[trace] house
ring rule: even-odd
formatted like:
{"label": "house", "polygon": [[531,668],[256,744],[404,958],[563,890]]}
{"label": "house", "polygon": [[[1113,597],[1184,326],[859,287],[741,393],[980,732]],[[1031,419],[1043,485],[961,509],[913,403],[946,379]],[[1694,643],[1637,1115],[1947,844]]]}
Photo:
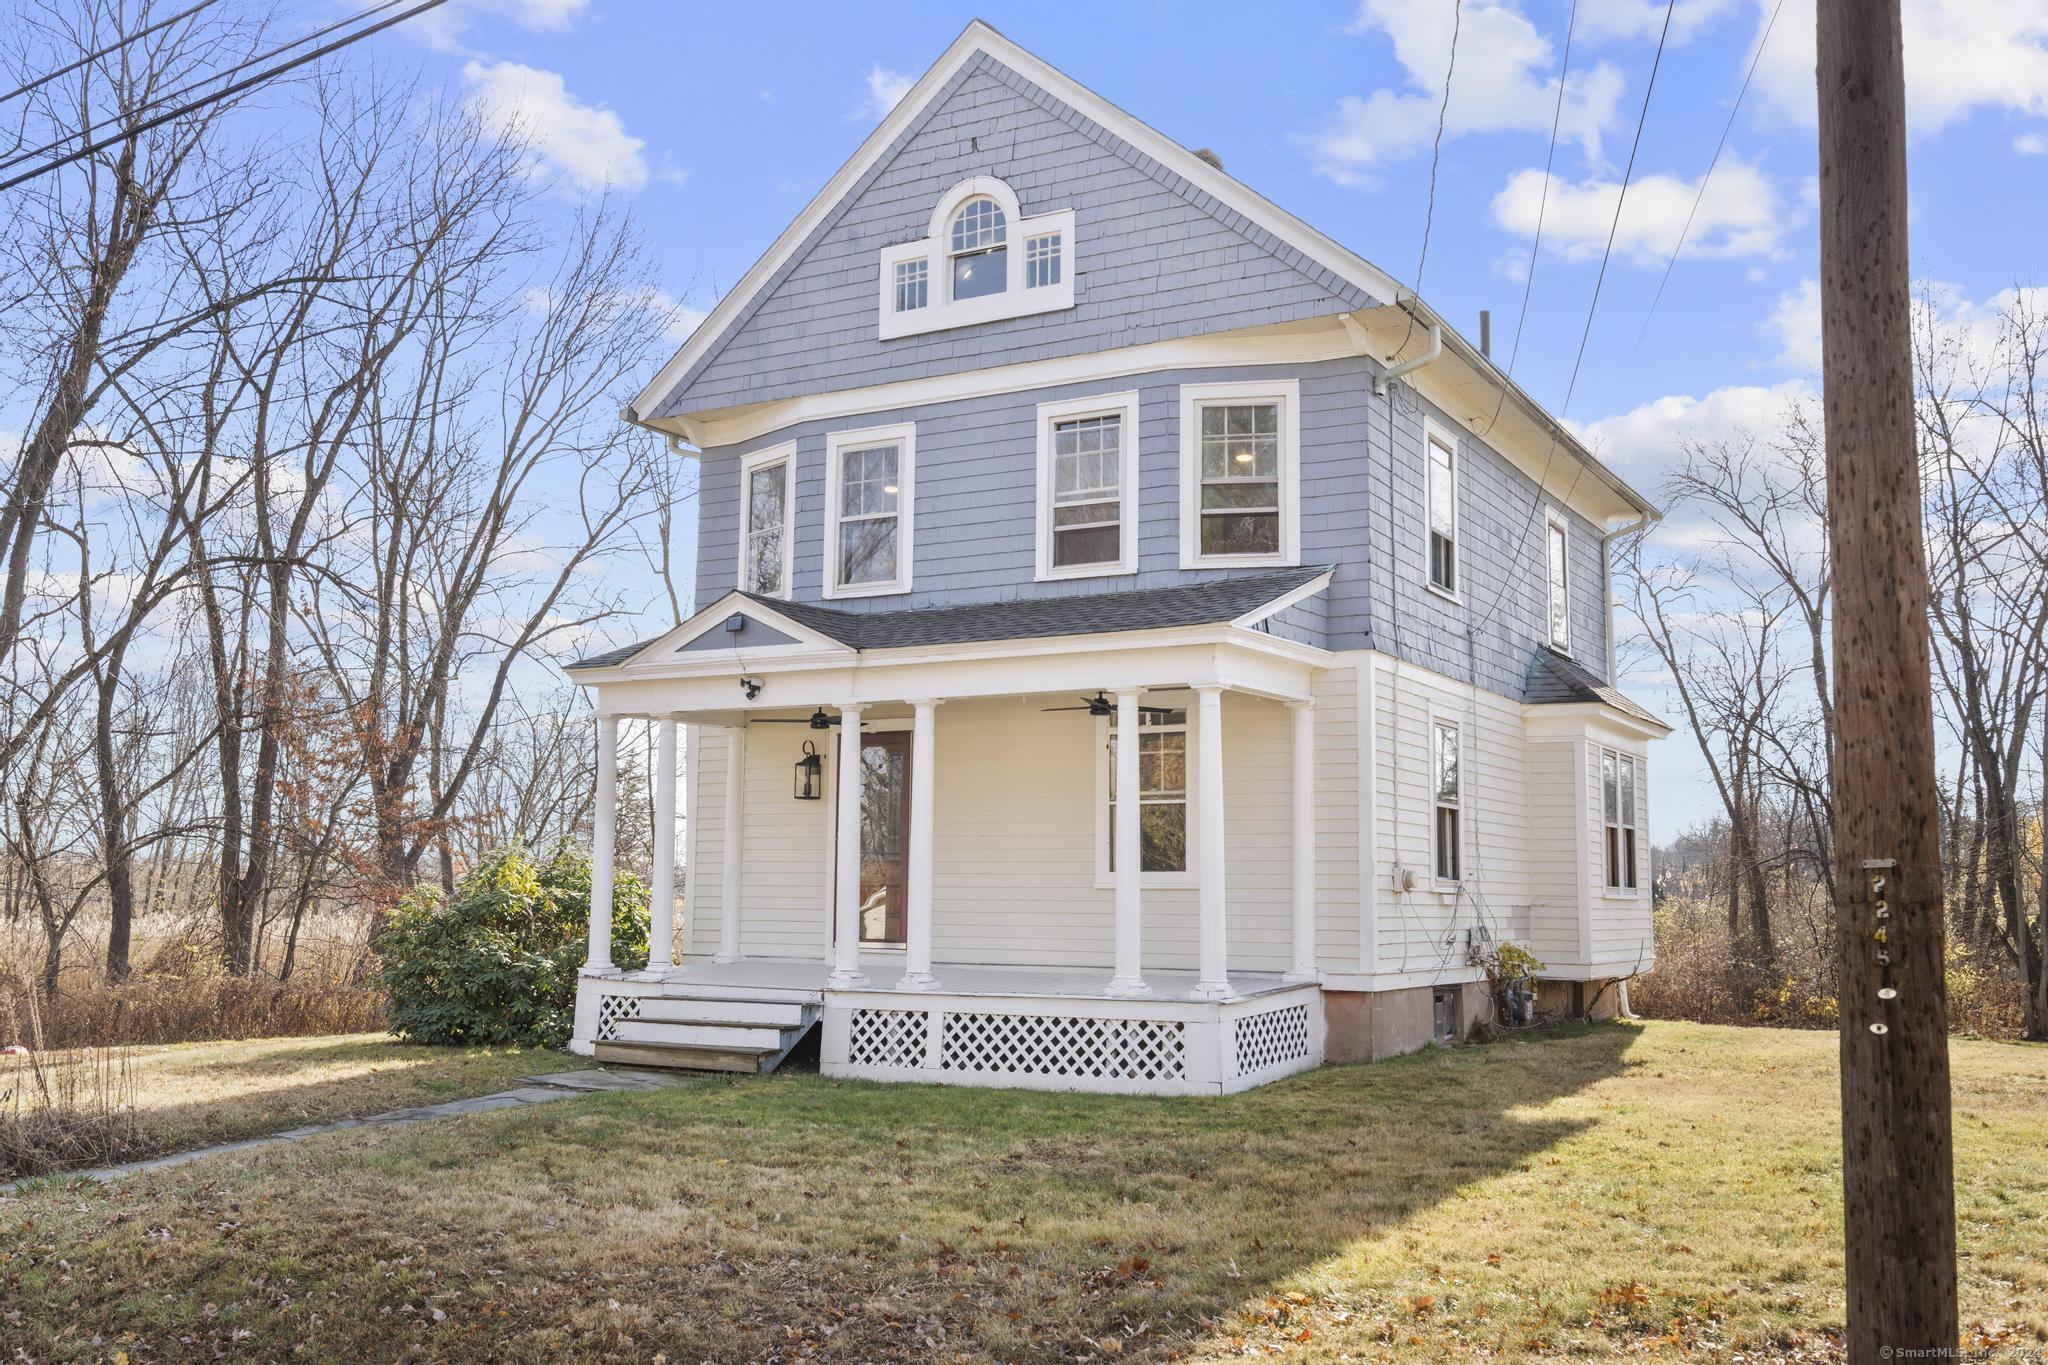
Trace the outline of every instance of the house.
{"label": "house", "polygon": [[[961,35],[637,397],[628,415],[701,464],[696,615],[651,641],[581,660],[571,674],[596,697],[600,772],[590,959],[580,983],[574,1047],[606,1059],[750,1069],[770,1067],[814,1024],[828,1075],[1133,1092],[1228,1093],[1334,1059],[1383,1056],[1453,1037],[1493,1011],[1486,964],[1508,942],[1532,952],[1550,989],[1583,1001],[1652,963],[1646,744],[1668,728],[1613,689],[1608,545],[1656,511],[1421,301],[1383,272],[979,22]],[[629,974],[608,963],[614,770],[619,717],[659,720],[653,963]],[[675,801],[687,810],[687,903],[674,923]],[[682,728],[691,762],[679,796],[676,755]]]}

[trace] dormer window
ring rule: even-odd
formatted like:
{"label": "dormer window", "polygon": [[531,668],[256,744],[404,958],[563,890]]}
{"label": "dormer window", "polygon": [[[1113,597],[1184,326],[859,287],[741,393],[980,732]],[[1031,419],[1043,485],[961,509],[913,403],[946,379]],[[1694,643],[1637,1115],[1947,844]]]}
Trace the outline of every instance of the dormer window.
{"label": "dormer window", "polygon": [[990,177],[973,177],[942,195],[932,209],[925,237],[885,248],[879,253],[878,336],[884,340],[1071,308],[1075,301],[1075,217],[1070,209],[1026,215],[1015,193],[1003,181]]}
{"label": "dormer window", "polygon": [[1003,292],[1007,286],[1006,218],[1002,209],[992,199],[976,198],[962,208],[954,218],[951,228],[949,250],[952,262],[952,298],[957,301],[982,297]]}

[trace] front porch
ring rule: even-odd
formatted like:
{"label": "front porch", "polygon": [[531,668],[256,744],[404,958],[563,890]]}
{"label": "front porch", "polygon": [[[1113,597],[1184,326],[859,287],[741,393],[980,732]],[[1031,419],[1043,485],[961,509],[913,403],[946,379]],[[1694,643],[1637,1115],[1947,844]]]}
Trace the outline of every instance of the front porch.
{"label": "front porch", "polygon": [[[820,1066],[825,1075],[865,1079],[1137,1093],[1220,1094],[1242,1090],[1319,1064],[1323,1054],[1321,991],[1273,973],[1237,973],[1223,998],[1201,995],[1197,970],[1154,970],[1144,999],[1110,993],[1099,969],[935,963],[938,989],[905,989],[878,983],[848,990],[833,985],[834,964],[818,960],[753,958],[726,963],[688,957],[665,971],[588,975],[579,990],[576,1050],[603,1055],[609,1046],[658,1046],[665,1036],[708,1047],[721,1029],[730,1044],[768,1046],[774,1032],[821,1027]],[[893,982],[901,975],[902,953],[862,953],[859,964],[870,983]]]}

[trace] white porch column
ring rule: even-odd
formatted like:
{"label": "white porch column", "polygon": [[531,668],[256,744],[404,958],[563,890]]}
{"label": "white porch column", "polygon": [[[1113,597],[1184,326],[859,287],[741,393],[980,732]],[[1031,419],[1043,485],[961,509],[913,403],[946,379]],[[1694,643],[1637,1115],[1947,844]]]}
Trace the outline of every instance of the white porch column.
{"label": "white porch column", "polygon": [[1140,828],[1140,693],[1135,690],[1118,690],[1116,697],[1114,790],[1118,796],[1114,808],[1113,848],[1114,858],[1114,975],[1107,989],[1114,996],[1135,996],[1150,993],[1141,972],[1141,888],[1142,858]]}
{"label": "white porch column", "polygon": [[653,865],[650,891],[649,960],[646,971],[651,975],[673,968],[676,787],[677,771],[677,723],[673,714],[659,717],[653,841]]}
{"label": "white porch column", "polygon": [[592,865],[588,947],[584,975],[614,971],[611,952],[617,778],[618,720],[614,715],[597,716],[597,754],[592,839]]}
{"label": "white porch column", "polygon": [[1229,996],[1225,907],[1225,810],[1221,687],[1216,685],[1197,686],[1198,699],[1196,736],[1197,764],[1199,919],[1199,979],[1193,994],[1209,999]]}
{"label": "white porch column", "polygon": [[859,964],[860,859],[860,827],[862,779],[860,705],[847,703],[838,709],[842,720],[838,761],[836,853],[836,923],[834,941],[834,968],[827,981],[836,988],[853,988],[867,985]]}
{"label": "white porch column", "polygon": [[1316,940],[1316,837],[1314,700],[1289,702],[1292,724],[1292,814],[1291,823],[1292,963],[1283,979],[1296,982],[1318,979]]}
{"label": "white porch column", "polygon": [[743,869],[744,806],[746,726],[742,723],[725,728],[726,760],[722,854],[720,946],[713,959],[720,964],[741,961],[740,938],[740,915]]}
{"label": "white porch column", "polygon": [[906,884],[906,964],[897,988],[905,990],[931,990],[938,984],[931,970],[933,929],[935,718],[937,699],[917,699],[912,702],[914,713],[911,749],[910,797]]}

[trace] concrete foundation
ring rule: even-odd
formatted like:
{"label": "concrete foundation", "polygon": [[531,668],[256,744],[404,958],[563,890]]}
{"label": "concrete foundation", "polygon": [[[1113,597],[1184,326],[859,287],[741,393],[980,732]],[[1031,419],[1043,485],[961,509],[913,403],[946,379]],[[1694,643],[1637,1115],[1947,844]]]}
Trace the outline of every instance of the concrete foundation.
{"label": "concrete foundation", "polygon": [[1379,1060],[1415,1051],[1436,1040],[1435,996],[1440,990],[1452,995],[1452,1039],[1460,1042],[1469,1037],[1475,1026],[1489,1021],[1490,1002],[1484,982],[1473,982],[1434,988],[1418,987],[1376,992],[1324,992],[1326,1062]]}
{"label": "concrete foundation", "polygon": [[1618,1014],[1619,992],[1615,981],[1610,978],[1590,981],[1537,980],[1536,985],[1536,1007],[1539,1018],[1562,1019],[1588,1018],[1597,1021],[1611,1020]]}

